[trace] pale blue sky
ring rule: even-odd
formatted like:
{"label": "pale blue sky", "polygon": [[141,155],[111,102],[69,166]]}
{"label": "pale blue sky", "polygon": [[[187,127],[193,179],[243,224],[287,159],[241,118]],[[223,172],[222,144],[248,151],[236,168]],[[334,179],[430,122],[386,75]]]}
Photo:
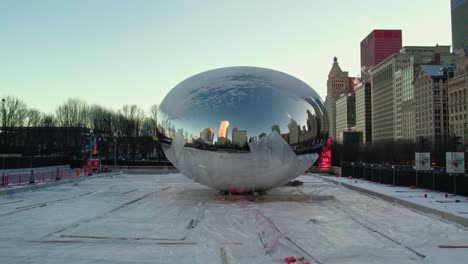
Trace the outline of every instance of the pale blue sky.
{"label": "pale blue sky", "polygon": [[21,98],[30,106],[46,112],[51,112],[68,98],[75,97],[116,109],[125,104],[137,104],[145,110],[155,103],[160,103],[169,90],[184,79],[200,72],[220,67],[233,66],[257,66],[279,70],[300,78],[316,90],[323,99],[326,94],[326,80],[334,56],[338,57],[342,70],[348,70],[352,76],[358,75],[360,68],[359,42],[374,28],[403,29],[403,45],[451,45],[450,14],[450,0],[305,0],[301,1],[275,0],[200,0],[196,1],[120,0],[0,0],[0,96],[12,95]]}

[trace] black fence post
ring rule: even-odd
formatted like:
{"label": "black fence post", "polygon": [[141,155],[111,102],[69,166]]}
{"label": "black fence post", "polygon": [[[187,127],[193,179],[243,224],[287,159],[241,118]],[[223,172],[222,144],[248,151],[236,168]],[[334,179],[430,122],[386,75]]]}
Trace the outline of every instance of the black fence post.
{"label": "black fence post", "polygon": [[35,170],[31,170],[30,173],[29,185],[30,184],[35,184],[34,171]]}
{"label": "black fence post", "polygon": [[7,175],[6,177],[5,173],[2,173],[2,186],[4,187],[8,186],[7,179]]}
{"label": "black fence post", "polygon": [[381,183],[381,175],[382,167],[383,166],[379,165],[379,183]]}
{"label": "black fence post", "polygon": [[362,163],[362,164],[364,171],[364,179],[366,179],[366,170],[365,163]]}
{"label": "black fence post", "polygon": [[435,191],[435,180],[434,167],[431,167],[432,173],[432,183],[433,187],[432,190]]}
{"label": "black fence post", "polygon": [[453,173],[453,183],[454,181],[453,189],[453,191],[454,189],[453,194],[456,195],[456,177],[457,173]]}
{"label": "black fence post", "polygon": [[419,170],[415,169],[416,175],[415,183],[415,187],[418,188],[418,171]]}

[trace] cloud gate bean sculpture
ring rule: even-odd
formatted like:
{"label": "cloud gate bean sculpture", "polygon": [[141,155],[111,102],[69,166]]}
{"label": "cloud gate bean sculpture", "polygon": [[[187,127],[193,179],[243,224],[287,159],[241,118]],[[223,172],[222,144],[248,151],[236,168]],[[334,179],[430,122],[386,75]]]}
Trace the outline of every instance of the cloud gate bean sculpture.
{"label": "cloud gate bean sculpture", "polygon": [[158,138],[166,156],[182,174],[202,184],[216,189],[239,193],[255,191],[264,191],[285,184],[307,170],[317,159],[328,136],[328,123],[324,106],[319,96],[310,86],[298,79],[282,72],[263,68],[251,67],[228,67],[207,71],[193,76],[181,82],[168,93],[160,105],[158,113]]}

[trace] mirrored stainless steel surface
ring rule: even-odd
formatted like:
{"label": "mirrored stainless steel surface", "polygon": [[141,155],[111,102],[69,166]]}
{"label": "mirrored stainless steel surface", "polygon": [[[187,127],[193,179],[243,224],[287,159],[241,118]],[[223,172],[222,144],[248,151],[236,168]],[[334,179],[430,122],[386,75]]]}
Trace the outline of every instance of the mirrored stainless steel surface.
{"label": "mirrored stainless steel surface", "polygon": [[182,173],[198,182],[217,189],[241,192],[270,189],[285,183],[301,174],[315,162],[328,135],[328,125],[324,105],[317,93],[308,85],[296,78],[281,72],[263,68],[251,67],[227,67],[204,72],[193,76],[180,83],[171,90],[161,103],[158,114],[158,136],[167,157]]}

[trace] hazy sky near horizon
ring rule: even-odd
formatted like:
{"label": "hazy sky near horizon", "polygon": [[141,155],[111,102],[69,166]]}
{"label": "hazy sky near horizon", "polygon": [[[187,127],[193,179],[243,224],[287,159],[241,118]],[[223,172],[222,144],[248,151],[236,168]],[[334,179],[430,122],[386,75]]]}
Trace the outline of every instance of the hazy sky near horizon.
{"label": "hazy sky near horizon", "polygon": [[238,0],[234,1],[204,0],[193,1],[121,0],[40,0],[0,0],[0,96],[15,96],[24,100],[29,106],[45,112],[52,112],[68,98],[80,98],[91,103],[117,109],[126,104],[137,104],[146,111],[153,104],[159,104],[170,89],[183,80],[197,73],[216,68],[230,66],[258,66],[282,71],[303,80],[317,91],[324,100],[326,93],[326,81],[334,56],[338,57],[341,68],[350,72],[351,77],[358,75],[360,70],[360,41],[374,29],[403,29],[403,45],[451,45],[450,0],[352,0],[300,0],[296,1],[280,0]]}

